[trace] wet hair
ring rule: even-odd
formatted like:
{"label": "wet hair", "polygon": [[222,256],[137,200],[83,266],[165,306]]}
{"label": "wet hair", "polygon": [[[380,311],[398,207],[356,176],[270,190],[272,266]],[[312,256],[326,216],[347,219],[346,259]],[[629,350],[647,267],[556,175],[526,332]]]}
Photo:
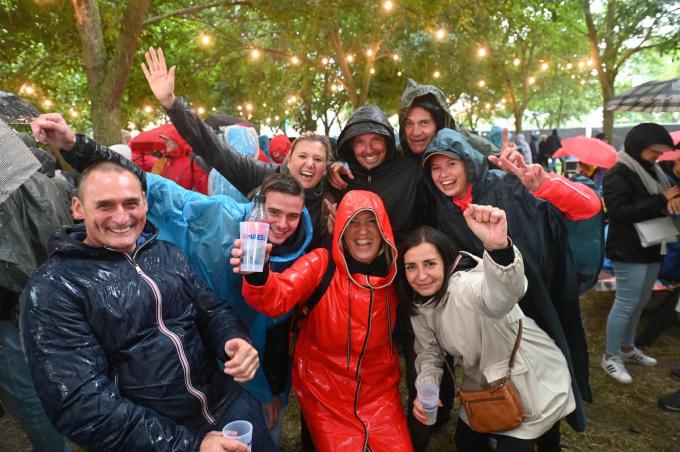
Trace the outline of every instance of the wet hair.
{"label": "wet hair", "polygon": [[259,189],[259,193],[265,196],[270,192],[275,192],[300,197],[304,200],[305,194],[303,188],[297,180],[288,174],[272,173],[265,177]]}
{"label": "wet hair", "polygon": [[410,233],[400,245],[399,250],[399,275],[397,288],[398,288],[402,302],[407,304],[405,307],[409,315],[413,316],[417,314],[416,305],[427,300],[422,297],[411,287],[406,278],[405,272],[404,257],[408,250],[424,243],[428,243],[432,245],[440,255],[444,264],[444,279],[442,285],[434,295],[427,298],[429,305],[435,307],[439,305],[443,299],[448,289],[448,280],[453,273],[454,269],[454,264],[459,254],[460,250],[455,242],[439,231],[429,226],[423,226]]}
{"label": "wet hair", "polygon": [[312,132],[304,132],[297,138],[293,142],[289,154],[289,160],[294,152],[297,146],[301,142],[316,142],[322,144],[326,154],[326,164],[329,165],[334,159],[334,154],[329,137]]}
{"label": "wet hair", "polygon": [[143,193],[142,183],[134,172],[128,168],[114,161],[107,161],[100,161],[90,165],[81,172],[78,179],[77,188],[77,197],[82,200],[82,189],[91,174],[96,171],[106,173],[130,173],[140,184],[140,189]]}

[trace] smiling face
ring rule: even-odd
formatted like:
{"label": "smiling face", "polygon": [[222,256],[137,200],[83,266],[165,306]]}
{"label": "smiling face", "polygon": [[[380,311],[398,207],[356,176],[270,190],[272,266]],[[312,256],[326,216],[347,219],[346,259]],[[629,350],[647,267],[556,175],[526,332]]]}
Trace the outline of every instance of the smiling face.
{"label": "smiling face", "polygon": [[435,154],[430,159],[430,170],[433,181],[435,185],[442,193],[448,197],[455,197],[460,198],[464,196],[468,187],[468,183],[464,161],[441,154]]}
{"label": "smiling face", "polygon": [[165,135],[160,134],[160,138],[164,141],[166,149],[164,150],[164,155],[171,156],[177,153],[181,150],[177,142],[171,138]]}
{"label": "smiling face", "polygon": [[417,106],[410,109],[403,124],[404,131],[407,144],[413,153],[418,154],[422,154],[434,137],[437,131],[437,125],[431,113],[427,110]]}
{"label": "smiling face", "polygon": [[79,196],[73,198],[72,209],[74,218],[84,220],[87,235],[83,243],[99,247],[105,247],[129,253],[135,250],[137,240],[141,234],[145,225],[147,208],[146,200],[139,181],[135,175],[125,170],[105,170],[95,169],[87,175],[81,183]]}
{"label": "smiling face", "polygon": [[299,141],[291,151],[289,159],[287,163],[287,167],[291,175],[302,185],[304,189],[309,189],[315,187],[323,177],[327,167],[327,160],[326,149],[322,143],[315,141],[308,141]]}
{"label": "smiling face", "polygon": [[343,244],[345,248],[356,261],[364,263],[371,263],[378,255],[382,247],[383,243],[382,237],[375,214],[371,211],[364,210],[359,212],[353,216],[347,225],[342,237]]}
{"label": "smiling face", "polygon": [[274,245],[279,245],[283,243],[294,234],[298,226],[304,205],[304,197],[279,192],[271,191],[266,194],[265,208],[267,215],[267,221],[270,225],[268,240]]}
{"label": "smiling face", "polygon": [[385,137],[381,135],[373,133],[366,133],[353,138],[352,141],[351,147],[355,157],[359,164],[364,168],[369,170],[378,166],[384,161],[387,153],[387,145]]}
{"label": "smiling face", "polygon": [[442,286],[444,282],[444,261],[434,245],[428,242],[424,242],[407,250],[404,255],[404,270],[407,281],[413,290],[421,296],[426,298],[435,295]]}

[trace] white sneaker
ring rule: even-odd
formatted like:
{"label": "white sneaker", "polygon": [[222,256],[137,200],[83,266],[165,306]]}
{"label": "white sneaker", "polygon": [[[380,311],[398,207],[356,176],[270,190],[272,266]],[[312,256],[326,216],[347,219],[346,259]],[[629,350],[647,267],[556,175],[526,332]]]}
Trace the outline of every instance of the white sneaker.
{"label": "white sneaker", "polygon": [[632,382],[632,378],[626,369],[620,357],[616,356],[609,357],[608,359],[605,354],[602,359],[601,366],[610,376],[616,380],[621,383],[628,384]]}
{"label": "white sneaker", "polygon": [[620,355],[624,362],[628,362],[638,364],[645,366],[657,366],[657,360],[645,354],[640,350],[635,347],[629,352],[624,352],[622,351]]}

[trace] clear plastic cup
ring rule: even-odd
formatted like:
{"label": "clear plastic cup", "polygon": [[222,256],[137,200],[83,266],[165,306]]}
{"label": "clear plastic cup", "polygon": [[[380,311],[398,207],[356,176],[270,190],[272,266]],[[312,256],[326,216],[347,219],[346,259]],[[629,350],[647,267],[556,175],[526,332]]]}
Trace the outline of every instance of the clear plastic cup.
{"label": "clear plastic cup", "polygon": [[242,255],[240,267],[241,271],[248,272],[262,272],[264,264],[265,252],[269,227],[269,223],[250,221],[240,222],[240,235]]}
{"label": "clear plastic cup", "polygon": [[237,420],[229,423],[225,425],[222,431],[224,438],[235,440],[247,446],[249,451],[251,450],[253,426],[250,422],[243,420]]}
{"label": "clear plastic cup", "polygon": [[426,417],[425,425],[434,425],[436,421],[437,415],[439,395],[439,388],[433,384],[425,383],[427,384],[421,384],[416,386],[418,399],[423,407]]}

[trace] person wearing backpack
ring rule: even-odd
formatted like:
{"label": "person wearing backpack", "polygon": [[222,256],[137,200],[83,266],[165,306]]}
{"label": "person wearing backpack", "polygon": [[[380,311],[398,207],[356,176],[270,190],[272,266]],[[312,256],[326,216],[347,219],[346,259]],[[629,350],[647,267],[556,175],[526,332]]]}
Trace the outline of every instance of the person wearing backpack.
{"label": "person wearing backpack", "polygon": [[[243,294],[249,306],[269,316],[279,315],[297,306],[303,306],[323,282],[324,271],[332,260],[336,267],[327,289],[299,326],[300,332],[293,356],[293,387],[310,431],[315,448],[319,451],[393,450],[408,451],[413,450],[398,387],[400,376],[398,353],[392,339],[398,301],[394,282],[397,271],[397,251],[391,226],[382,200],[375,193],[354,189],[344,196],[337,209],[331,251],[321,247],[301,257],[284,273],[276,273],[266,266],[263,272],[246,274],[243,283]],[[236,272],[240,271],[240,242],[236,241],[230,262]]]}

